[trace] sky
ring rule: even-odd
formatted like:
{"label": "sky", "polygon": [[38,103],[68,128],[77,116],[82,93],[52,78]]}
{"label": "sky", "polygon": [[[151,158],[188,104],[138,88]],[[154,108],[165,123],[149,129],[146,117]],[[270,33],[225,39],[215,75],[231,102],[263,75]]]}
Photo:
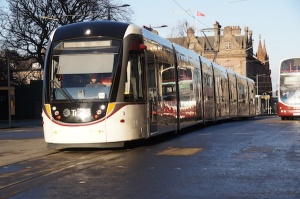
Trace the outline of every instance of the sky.
{"label": "sky", "polygon": [[[133,15],[132,22],[140,27],[144,25],[154,27],[165,25],[169,27],[156,29],[161,37],[168,37],[172,34],[172,29],[177,26],[178,22],[187,20],[189,24],[197,28],[196,35],[203,36],[200,29],[213,28],[214,23],[218,21],[223,28],[227,26],[240,26],[241,30],[241,34],[244,34],[244,27],[247,27],[254,32],[252,36],[254,46],[253,53],[256,54],[258,48],[259,38],[261,36],[262,45],[265,42],[270,64],[273,91],[277,90],[278,82],[278,77],[279,67],[281,60],[291,57],[300,57],[300,0],[150,0],[120,0],[121,3],[128,4],[134,13]],[[197,11],[202,13],[206,16],[199,17],[195,16]],[[213,33],[205,32],[206,35],[213,35]]]}

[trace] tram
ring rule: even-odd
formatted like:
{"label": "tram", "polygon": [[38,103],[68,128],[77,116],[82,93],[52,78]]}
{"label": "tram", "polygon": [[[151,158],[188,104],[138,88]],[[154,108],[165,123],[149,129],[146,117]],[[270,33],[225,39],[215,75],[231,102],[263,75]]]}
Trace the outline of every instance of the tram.
{"label": "tram", "polygon": [[109,21],[91,21],[70,24],[58,28],[51,34],[46,53],[44,69],[43,107],[42,111],[44,135],[45,141],[49,147],[61,148],[82,147],[122,147],[126,141],[144,139],[171,131],[178,131],[192,125],[201,124],[240,117],[255,117],[255,107],[254,81],[234,73],[183,47],[172,43],[144,28],[139,27],[133,24]]}

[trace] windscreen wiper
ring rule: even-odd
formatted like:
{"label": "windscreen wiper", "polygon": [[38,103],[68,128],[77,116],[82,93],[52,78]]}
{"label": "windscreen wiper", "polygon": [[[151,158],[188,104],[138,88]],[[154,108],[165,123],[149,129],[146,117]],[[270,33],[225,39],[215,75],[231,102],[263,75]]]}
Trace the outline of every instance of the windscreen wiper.
{"label": "windscreen wiper", "polygon": [[54,84],[54,88],[55,86],[69,102],[74,103],[75,101],[72,97],[66,90],[65,88],[61,87],[59,83],[58,82],[54,80],[50,80],[50,82]]}

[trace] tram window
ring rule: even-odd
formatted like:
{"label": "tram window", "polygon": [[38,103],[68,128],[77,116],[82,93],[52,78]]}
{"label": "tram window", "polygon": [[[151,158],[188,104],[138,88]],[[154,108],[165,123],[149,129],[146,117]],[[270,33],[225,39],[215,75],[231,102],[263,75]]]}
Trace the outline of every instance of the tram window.
{"label": "tram window", "polygon": [[172,87],[166,87],[166,92],[164,93],[169,93],[173,92],[173,91]]}
{"label": "tram window", "polygon": [[203,79],[203,83],[205,86],[212,87],[212,76],[209,74],[204,73]]}
{"label": "tram window", "polygon": [[238,85],[239,93],[239,99],[243,101],[245,100],[245,92],[244,85],[243,85],[239,83]]}
{"label": "tram window", "polygon": [[144,100],[144,80],[143,82],[144,77],[143,73],[144,67],[142,67],[142,59],[141,55],[137,54],[131,54],[129,57],[127,68],[126,80],[125,85],[125,90],[124,97],[126,101],[131,101],[131,100],[135,101],[140,100]]}
{"label": "tram window", "polygon": [[195,90],[193,88],[193,84],[190,84],[190,91],[191,91]]}

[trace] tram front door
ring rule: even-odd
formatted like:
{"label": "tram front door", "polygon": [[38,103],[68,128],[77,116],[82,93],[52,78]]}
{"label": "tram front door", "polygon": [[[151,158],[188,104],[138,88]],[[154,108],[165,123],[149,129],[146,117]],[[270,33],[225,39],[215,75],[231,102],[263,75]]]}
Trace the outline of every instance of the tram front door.
{"label": "tram front door", "polygon": [[150,135],[154,134],[158,132],[157,121],[158,123],[157,112],[157,106],[158,104],[157,99],[158,101],[157,94],[157,72],[155,68],[154,59],[153,55],[151,56],[150,52],[149,54],[148,61],[147,78],[147,82],[148,98],[147,96],[148,102],[148,107],[149,105],[148,112],[149,119],[148,123],[150,128]]}

